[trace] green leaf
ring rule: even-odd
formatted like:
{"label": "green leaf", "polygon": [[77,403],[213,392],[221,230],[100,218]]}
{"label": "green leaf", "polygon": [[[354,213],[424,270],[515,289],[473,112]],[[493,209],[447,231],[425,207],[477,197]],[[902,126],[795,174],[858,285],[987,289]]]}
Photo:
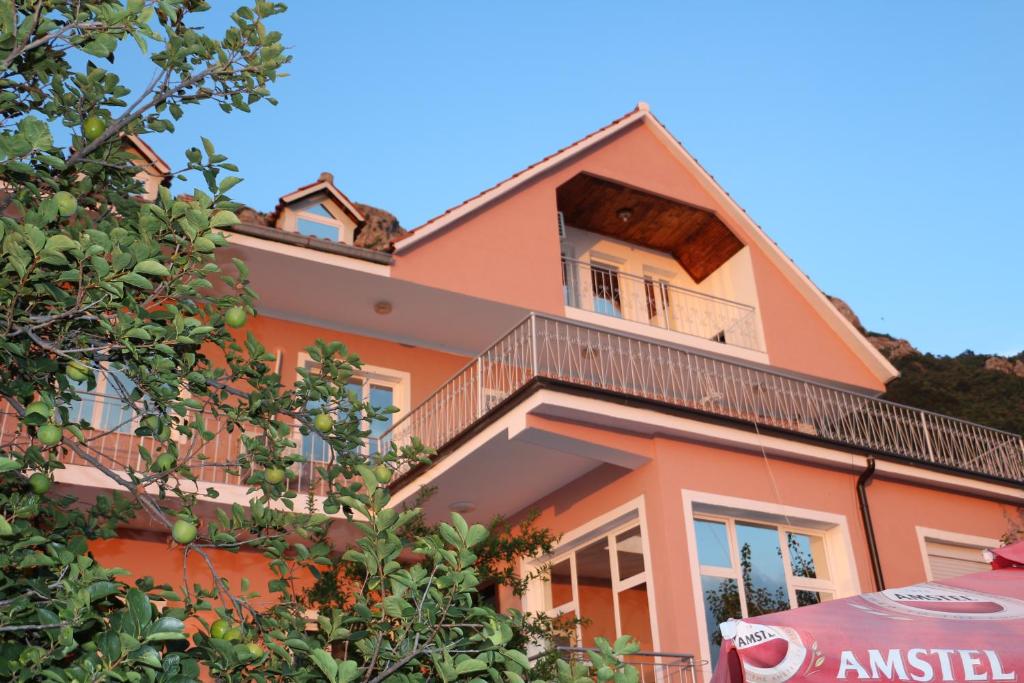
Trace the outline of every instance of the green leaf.
{"label": "green leaf", "polygon": [[169,275],[170,271],[160,262],[152,259],[148,259],[139,262],[133,269],[133,272],[152,276],[165,277]]}
{"label": "green leaf", "polygon": [[240,220],[233,212],[225,210],[220,210],[211,217],[210,224],[210,228],[217,228],[231,226],[240,223]]}
{"label": "green leaf", "polygon": [[79,248],[80,244],[76,241],[63,234],[54,234],[47,239],[45,245],[46,250],[61,252],[72,249]]}
{"label": "green leaf", "polygon": [[21,465],[18,461],[8,458],[4,457],[0,457],[0,473],[12,470],[20,469]]}
{"label": "green leaf", "polygon": [[310,652],[310,656],[319,669],[322,671],[329,681],[337,681],[338,663],[331,655],[321,648],[317,648]]}
{"label": "green leaf", "polygon": [[139,274],[135,273],[127,273],[117,278],[117,280],[124,283],[143,290],[153,290],[153,285],[146,278]]}
{"label": "green leaf", "polygon": [[455,670],[458,675],[463,675],[471,673],[476,673],[488,669],[488,665],[483,661],[476,659],[466,659],[456,664]]}

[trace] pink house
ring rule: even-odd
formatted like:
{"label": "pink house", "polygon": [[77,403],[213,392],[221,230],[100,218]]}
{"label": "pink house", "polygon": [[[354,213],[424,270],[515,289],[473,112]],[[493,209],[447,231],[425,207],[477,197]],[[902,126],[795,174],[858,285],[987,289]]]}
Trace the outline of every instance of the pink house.
{"label": "pink house", "polygon": [[[431,465],[407,472],[393,483],[397,505],[409,500],[425,485],[438,488],[424,508],[432,520],[455,510],[474,522],[540,510],[539,522],[562,535],[558,551],[535,564],[551,564],[550,579],[536,581],[522,600],[499,592],[499,605],[586,618],[575,642],[590,646],[594,637],[633,634],[648,652],[693,654],[707,675],[717,650],[715,624],[730,616],[747,616],[985,568],[980,552],[996,544],[1024,495],[1024,442],[1021,437],[877,399],[896,371],[643,105],[637,109],[436,217],[395,242],[390,253],[354,246],[367,218],[326,176],[281,198],[271,219],[233,228],[228,251],[250,263],[262,308],[249,327],[276,353],[285,379],[308,360],[300,350],[318,337],[345,341],[367,364],[352,386],[370,401],[399,407],[392,422],[373,423],[370,451],[417,436],[438,450]],[[147,546],[162,540],[142,532],[106,548],[124,566],[154,571]],[[207,477],[221,492],[217,505],[242,497],[240,482],[211,467]],[[71,462],[61,481],[78,488],[105,485]],[[324,457],[324,443],[307,436],[298,447],[310,463]],[[138,438],[128,431],[111,448],[128,459]],[[113,407],[99,399],[88,407],[101,424]],[[308,466],[295,485],[319,490]],[[226,434],[216,447],[225,458],[235,445]]]}

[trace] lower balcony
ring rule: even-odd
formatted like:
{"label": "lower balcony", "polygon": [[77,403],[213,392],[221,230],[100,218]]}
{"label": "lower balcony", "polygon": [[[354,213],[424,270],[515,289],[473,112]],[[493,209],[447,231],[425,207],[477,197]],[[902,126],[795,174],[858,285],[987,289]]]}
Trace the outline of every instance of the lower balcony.
{"label": "lower balcony", "polygon": [[[639,683],[696,683],[703,679],[701,662],[695,659],[693,655],[673,653],[639,651],[621,658],[623,662],[633,667],[637,671]],[[535,668],[553,665],[552,658],[561,659],[577,666],[577,674],[584,675],[590,672],[589,678],[596,681],[600,680],[592,667],[590,653],[596,651],[590,648],[559,646],[552,653],[534,658]]]}
{"label": "lower balcony", "polygon": [[558,318],[533,314],[505,335],[384,434],[381,441],[406,444],[415,436],[428,446],[441,450],[468,432],[490,412],[536,381],[614,396],[638,399],[833,445],[912,464],[977,475],[1019,485],[1024,481],[1024,439],[1018,435],[775,372],[723,360],[679,347]]}
{"label": "lower balcony", "polygon": [[[507,333],[387,431],[372,446],[373,450],[410,443],[414,436],[434,449],[443,449],[467,433],[486,416],[534,382],[541,381],[601,394],[641,400],[856,450],[914,464],[985,477],[1017,485],[1024,483],[1024,439],[1018,435],[767,370],[726,361],[679,347],[535,313]],[[154,448],[153,439],[135,434],[135,421],[115,399],[96,394],[84,400],[95,426],[82,446],[90,455],[113,469],[144,468],[138,447]],[[179,443],[180,461],[189,463],[203,484],[245,486],[251,473],[232,464],[242,449],[241,432],[229,429],[223,418],[204,416],[204,424],[212,439]],[[287,481],[297,491],[322,495],[327,491],[316,470],[329,453],[317,436],[295,436],[297,450],[307,457],[292,467],[297,476]],[[28,437],[15,413],[0,411],[0,439],[5,445]],[[63,451],[68,465],[86,465],[79,455]]]}

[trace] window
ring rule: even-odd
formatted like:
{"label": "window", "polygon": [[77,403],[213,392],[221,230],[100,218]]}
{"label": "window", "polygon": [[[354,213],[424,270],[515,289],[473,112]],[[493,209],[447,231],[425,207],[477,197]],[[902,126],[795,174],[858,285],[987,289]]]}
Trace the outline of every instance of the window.
{"label": "window", "polygon": [[927,581],[942,580],[979,572],[991,570],[991,565],[985,558],[985,551],[1001,545],[997,539],[923,528],[918,527],[918,535],[925,564],[925,570]]}
{"label": "window", "polygon": [[[368,366],[364,366],[360,374],[352,377],[346,385],[346,389],[356,403],[369,403],[375,410],[394,406],[405,409],[405,395],[409,382],[407,373]],[[394,413],[389,413],[372,420],[363,420],[363,429],[369,431],[368,443],[364,447],[364,454],[373,455],[388,447],[381,440],[394,423]],[[312,431],[308,434],[299,436],[300,452],[305,459],[320,462],[324,462],[330,459],[330,449],[327,443],[318,433]],[[309,401],[306,408],[311,412],[320,412],[323,406],[322,401]],[[306,359],[306,367],[315,367],[314,363]]]}
{"label": "window", "polygon": [[611,266],[598,265],[592,263],[590,268],[594,301],[594,312],[615,317],[622,317],[622,309],[618,270]]}
{"label": "window", "polygon": [[648,322],[655,325],[666,327],[670,324],[669,313],[669,284],[664,280],[656,280],[649,276],[644,276],[644,287]]}
{"label": "window", "polygon": [[[568,631],[564,644],[592,647],[597,636],[612,640],[623,634],[630,634],[638,640],[642,650],[652,650],[653,642],[648,586],[647,560],[644,553],[642,532],[638,522],[634,521],[576,544],[572,549],[558,553],[550,560],[548,577],[543,581],[542,608],[550,617],[563,619]],[[570,626],[575,619],[583,622]]]}
{"label": "window", "polygon": [[87,382],[73,383],[75,389],[80,397],[68,406],[70,422],[86,421],[96,430],[126,433],[133,433],[138,424],[138,416],[134,407],[123,402],[121,393],[129,394],[136,389],[136,384],[119,370],[108,369],[96,375],[97,384],[94,392],[88,392]]}
{"label": "window", "polygon": [[836,591],[829,565],[824,534],[817,530],[807,530],[761,522],[722,517],[700,516],[693,520],[700,571],[700,583],[711,650],[711,661],[716,663],[721,643],[718,625],[730,618],[751,617],[792,608],[816,604],[834,599]]}
{"label": "window", "polygon": [[344,241],[345,234],[343,222],[334,216],[323,203],[314,202],[295,207],[295,231],[304,235],[338,241]]}

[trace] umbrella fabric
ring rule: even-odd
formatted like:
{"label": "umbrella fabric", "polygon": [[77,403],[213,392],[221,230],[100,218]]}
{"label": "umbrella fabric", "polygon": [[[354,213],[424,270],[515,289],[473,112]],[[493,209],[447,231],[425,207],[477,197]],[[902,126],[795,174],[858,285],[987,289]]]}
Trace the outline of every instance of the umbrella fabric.
{"label": "umbrella fabric", "polygon": [[[781,683],[785,681],[1024,681],[1024,568],[1005,568],[952,579],[888,590],[723,624],[723,645],[712,683]],[[1015,566],[1024,559],[1024,545],[996,550],[995,566]]]}

